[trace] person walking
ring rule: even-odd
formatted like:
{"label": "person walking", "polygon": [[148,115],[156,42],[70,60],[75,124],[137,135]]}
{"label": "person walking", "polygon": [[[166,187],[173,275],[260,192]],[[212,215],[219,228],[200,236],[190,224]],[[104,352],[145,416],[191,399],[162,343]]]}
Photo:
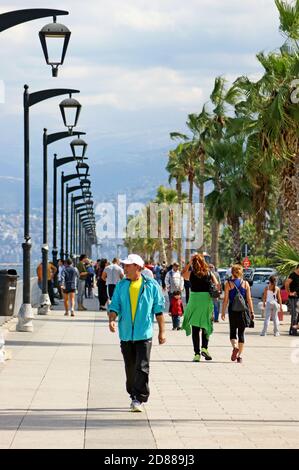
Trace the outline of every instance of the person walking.
{"label": "person walking", "polygon": [[238,293],[240,293],[249,309],[252,320],[254,319],[254,310],[249,283],[243,280],[243,269],[242,265],[236,264],[232,266],[231,271],[232,275],[230,279],[226,281],[222,309],[221,319],[224,321],[227,307],[228,306],[230,333],[230,339],[233,349],[231,356],[231,360],[240,363],[243,361],[242,354],[244,350],[245,338],[245,332],[246,324],[244,316],[245,314],[245,310],[242,312],[234,310],[234,301]]}
{"label": "person walking", "polygon": [[62,282],[61,287],[64,294],[65,317],[69,315],[69,300],[70,302],[70,308],[71,316],[74,317],[75,315],[74,311],[75,309],[75,295],[77,284],[79,278],[79,274],[78,269],[74,267],[71,259],[67,259],[65,268],[62,272]]}
{"label": "person walking", "polygon": [[81,254],[79,258],[79,262],[77,266],[78,272],[79,270],[78,291],[77,301],[78,305],[78,311],[85,311],[88,309],[83,305],[83,301],[85,292],[85,285],[88,274],[88,272],[86,268],[86,264],[88,261],[86,254]]}
{"label": "person walking", "polygon": [[[48,293],[51,304],[51,309],[54,305],[58,305],[59,304],[55,302],[54,289],[54,277],[57,271],[57,269],[53,263],[52,262],[48,262],[47,269],[47,273]],[[37,269],[38,285],[41,290],[42,290],[42,283],[43,275],[42,277],[43,268],[43,264],[42,262],[38,265]]]}
{"label": "person walking", "polygon": [[183,302],[182,301],[181,294],[179,291],[175,291],[177,292],[174,292],[171,301],[169,311],[172,318],[173,327],[172,330],[180,330],[180,319],[182,316],[184,312]]}
{"label": "person walking", "polygon": [[63,259],[59,259],[58,262],[57,283],[58,281],[58,290],[60,298],[61,299],[63,299],[63,293],[61,288],[62,284],[62,273],[65,267],[65,264]]}
{"label": "person walking", "polygon": [[[213,302],[210,293],[211,282],[218,287],[217,281],[213,273],[209,272],[209,267],[204,258],[201,254],[194,254],[190,262],[186,264],[182,273],[185,280],[189,280],[191,288],[190,297],[184,313],[184,318],[182,326],[188,337],[192,333],[192,337],[194,352],[193,362],[200,362],[201,356],[208,360],[213,360],[208,350],[209,339],[213,331],[213,310],[214,312]],[[200,349],[200,332],[202,341],[201,342],[202,346]]]}
{"label": "person walking", "polygon": [[130,254],[125,260],[121,261],[124,266],[126,278],[121,280],[116,286],[109,309],[109,328],[112,333],[116,333],[116,319],[118,319],[118,326],[121,349],[123,356],[125,366],[126,378],[126,389],[131,399],[130,411],[135,412],[143,412],[142,403],[147,402],[150,394],[149,383],[149,377],[150,357],[152,344],[154,315],[158,323],[159,331],[158,338],[159,344],[165,344],[165,327],[163,314],[165,303],[158,283],[153,279],[143,276],[141,272],[144,266],[144,262],[140,256],[135,254]]}
{"label": "person walking", "polygon": [[[214,309],[214,322],[219,322],[220,304],[220,295],[219,298],[215,298],[213,299]],[[214,275],[217,280],[217,282],[220,287],[219,288],[219,292],[221,296],[222,287],[221,286],[221,280],[218,272],[213,264],[209,264],[209,267],[211,271]]]}
{"label": "person walking", "polygon": [[174,293],[178,291],[182,294],[184,287],[184,279],[179,270],[179,264],[176,262],[174,262],[171,269],[167,272],[165,279],[165,283],[167,291],[168,291],[169,299],[169,304],[171,303],[171,299]]}
{"label": "person walking", "polygon": [[297,328],[299,321],[299,264],[294,271],[289,276],[285,283],[285,287],[289,297],[288,297],[291,315],[291,323],[289,333],[291,335],[297,335]]}
{"label": "person walking", "polygon": [[106,311],[106,306],[108,299],[107,288],[106,283],[107,282],[102,279],[102,275],[105,269],[108,265],[108,260],[106,259],[100,259],[102,260],[98,260],[98,264],[96,272],[96,277],[98,290],[99,310],[102,311]]}
{"label": "person walking", "polygon": [[161,266],[159,262],[155,265],[155,266],[153,270],[154,277],[158,284],[162,286],[162,271],[163,271]]}
{"label": "person walking", "polygon": [[264,289],[263,298],[263,308],[265,311],[265,318],[264,322],[263,329],[260,336],[266,336],[271,317],[272,316],[274,328],[274,336],[280,336],[279,331],[279,323],[278,312],[283,313],[282,308],[282,300],[280,290],[277,286],[277,279],[274,275],[269,278],[269,285]]}
{"label": "person walking", "polygon": [[118,258],[114,258],[111,264],[105,268],[103,273],[102,274],[102,280],[106,282],[107,288],[108,297],[109,301],[111,301],[115,288],[117,284],[124,276],[124,272],[122,268],[120,267],[120,263]]}

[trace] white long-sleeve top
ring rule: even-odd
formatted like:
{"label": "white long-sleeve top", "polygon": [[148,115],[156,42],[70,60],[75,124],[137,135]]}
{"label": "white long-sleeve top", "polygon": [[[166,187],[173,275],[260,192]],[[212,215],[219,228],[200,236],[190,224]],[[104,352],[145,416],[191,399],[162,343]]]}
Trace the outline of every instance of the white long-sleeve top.
{"label": "white long-sleeve top", "polygon": [[168,291],[172,293],[172,292],[177,291],[183,291],[184,287],[184,279],[179,270],[175,272],[176,271],[170,270],[166,275],[165,280],[165,284]]}

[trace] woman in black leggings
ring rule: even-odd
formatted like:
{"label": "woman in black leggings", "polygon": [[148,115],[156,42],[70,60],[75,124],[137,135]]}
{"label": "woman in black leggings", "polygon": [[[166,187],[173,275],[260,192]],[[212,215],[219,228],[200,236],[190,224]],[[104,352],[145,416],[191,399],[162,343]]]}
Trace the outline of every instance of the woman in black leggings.
{"label": "woman in black leggings", "polygon": [[233,301],[239,290],[244,298],[250,310],[252,319],[254,318],[254,312],[249,283],[243,280],[243,267],[240,265],[234,265],[232,268],[232,278],[225,283],[225,287],[224,298],[221,317],[224,322],[225,318],[225,314],[228,303],[230,303],[228,307],[230,331],[230,338],[233,349],[231,356],[231,360],[233,361],[237,360],[238,364],[242,362],[242,354],[244,349],[245,337],[244,338],[245,327],[244,316],[242,312],[233,311]]}

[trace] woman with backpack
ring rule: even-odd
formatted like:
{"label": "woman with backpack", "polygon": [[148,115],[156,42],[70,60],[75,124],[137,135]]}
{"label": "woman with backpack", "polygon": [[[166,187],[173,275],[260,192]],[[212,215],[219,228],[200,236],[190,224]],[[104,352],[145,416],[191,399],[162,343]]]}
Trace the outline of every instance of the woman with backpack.
{"label": "woman with backpack", "polygon": [[231,356],[231,360],[242,364],[242,354],[244,350],[245,336],[244,338],[245,329],[247,325],[245,312],[248,307],[252,321],[254,318],[254,310],[249,283],[243,280],[243,267],[238,264],[234,264],[231,269],[232,275],[230,279],[226,281],[222,309],[221,318],[224,322],[226,309],[228,304],[230,332],[230,339],[233,349]]}
{"label": "woman with backpack", "polygon": [[264,289],[263,298],[263,309],[265,309],[265,317],[263,329],[260,336],[266,336],[271,317],[272,314],[274,329],[274,336],[280,336],[279,331],[279,321],[278,314],[279,310],[282,314],[282,300],[280,290],[276,284],[278,279],[274,276],[269,277],[269,285]]}
{"label": "woman with backpack", "polygon": [[69,299],[70,303],[71,316],[73,317],[75,316],[74,312],[75,306],[75,294],[79,277],[79,273],[77,268],[73,267],[71,259],[67,259],[65,268],[62,273],[62,283],[61,287],[64,294],[65,317],[69,315]]}

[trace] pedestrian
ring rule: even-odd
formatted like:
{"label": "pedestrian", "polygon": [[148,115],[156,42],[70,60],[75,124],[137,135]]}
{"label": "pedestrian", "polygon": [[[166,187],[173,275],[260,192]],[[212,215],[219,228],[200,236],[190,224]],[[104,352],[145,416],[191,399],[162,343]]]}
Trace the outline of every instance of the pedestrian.
{"label": "pedestrian", "polygon": [[278,312],[283,313],[282,308],[282,300],[280,290],[277,286],[277,279],[274,275],[269,278],[269,285],[264,289],[263,298],[263,308],[265,311],[265,317],[263,329],[260,336],[266,336],[271,317],[272,316],[274,328],[274,336],[280,336],[279,331],[279,321]]}
{"label": "pedestrian", "polygon": [[[53,263],[52,262],[48,262],[47,269],[47,275],[48,293],[51,304],[51,307],[58,304],[58,303],[55,302],[54,289],[54,277],[57,271],[57,269]],[[41,290],[42,290],[42,283],[43,275],[42,277],[43,268],[43,264],[42,262],[38,265],[37,269],[38,285]]]}
{"label": "pedestrian", "polygon": [[109,301],[111,301],[114,291],[115,288],[117,284],[124,276],[124,272],[120,265],[119,259],[118,258],[114,258],[111,264],[105,268],[103,273],[102,274],[102,279],[106,282],[107,288],[108,297]]}
{"label": "pedestrian", "polygon": [[180,319],[184,313],[184,309],[180,291],[175,291],[173,294],[170,305],[169,311],[172,318],[172,322],[173,326],[172,330],[180,330]]}
{"label": "pedestrian", "polygon": [[86,267],[86,264],[88,260],[86,254],[81,254],[79,258],[79,262],[77,266],[78,272],[79,270],[78,291],[77,301],[78,305],[78,311],[85,311],[88,309],[83,305],[83,301],[85,292],[85,285],[88,274]]}
{"label": "pedestrian", "polygon": [[[214,322],[219,322],[220,305],[220,295],[219,297],[219,298],[213,298],[214,310]],[[213,264],[209,264],[209,267],[211,271],[214,275],[217,280],[217,282],[219,286],[219,292],[221,296],[222,289],[221,282],[221,280],[219,274]]]}
{"label": "pedestrian", "polygon": [[167,266],[165,261],[163,261],[161,267],[161,277],[162,289],[165,290],[166,290],[165,278],[167,273]]}
{"label": "pedestrian", "polygon": [[154,275],[152,271],[152,270],[145,266],[144,267],[141,273],[145,276],[149,277],[150,278],[154,279]]}
{"label": "pedestrian", "polygon": [[167,272],[165,279],[165,282],[166,288],[168,292],[169,298],[169,304],[171,303],[171,299],[173,295],[173,293],[178,291],[182,294],[184,287],[184,279],[179,270],[179,265],[176,261],[172,264],[172,268]]}
{"label": "pedestrian", "polygon": [[98,264],[96,272],[96,277],[98,290],[99,310],[102,311],[106,311],[106,306],[108,299],[107,288],[106,283],[107,282],[102,279],[102,275],[104,271],[104,270],[108,265],[108,260],[106,259],[100,259],[102,260],[98,260]]}
{"label": "pedestrian", "polygon": [[74,311],[75,309],[75,294],[79,277],[79,273],[78,269],[74,267],[71,259],[67,259],[65,268],[62,272],[62,283],[61,285],[64,295],[65,317],[69,315],[69,300],[70,302],[70,306],[71,316],[74,317],[75,315]]}
{"label": "pedestrian", "polygon": [[111,332],[116,333],[116,320],[118,317],[118,326],[121,349],[123,356],[125,366],[126,378],[126,389],[132,401],[129,409],[133,412],[139,412],[143,411],[142,404],[148,401],[150,392],[149,387],[149,371],[152,343],[154,315],[157,319],[159,330],[158,338],[159,344],[165,343],[165,327],[163,314],[165,303],[158,283],[153,279],[143,276],[141,272],[144,266],[144,262],[140,256],[135,254],[130,254],[123,262],[126,278],[121,280],[116,286],[109,309],[109,328]]}
{"label": "pedestrian", "polygon": [[244,350],[246,321],[245,320],[245,307],[243,312],[234,310],[236,302],[234,302],[237,294],[242,296],[246,305],[250,312],[251,319],[254,320],[254,311],[250,288],[249,283],[243,279],[243,269],[242,265],[236,264],[231,267],[231,278],[225,282],[224,300],[223,301],[221,318],[224,322],[225,318],[225,314],[227,306],[228,305],[230,331],[230,339],[233,349],[231,356],[231,360],[240,363],[243,361],[242,354]]}
{"label": "pedestrian", "polygon": [[299,263],[293,273],[291,273],[286,281],[285,286],[287,292],[289,296],[289,304],[291,315],[291,323],[289,333],[291,335],[297,335],[297,328],[299,321]]}
{"label": "pedestrian", "polygon": [[85,266],[88,274],[86,279],[85,288],[85,298],[93,298],[93,294],[94,282],[95,272],[91,261],[88,260]]}
{"label": "pedestrian", "polygon": [[65,267],[65,264],[63,259],[59,259],[58,262],[58,271],[57,276],[58,286],[58,290],[60,299],[63,299],[63,293],[61,288],[62,284],[62,273]]}
{"label": "pedestrian", "polygon": [[162,268],[159,262],[154,266],[153,272],[155,280],[159,283],[158,284],[162,286],[162,275],[161,277],[162,272]]}
{"label": "pedestrian", "polygon": [[[184,313],[184,318],[182,326],[188,336],[192,333],[192,337],[194,352],[193,362],[200,362],[201,356],[208,360],[213,360],[208,350],[209,339],[213,331],[213,302],[210,293],[211,282],[217,286],[217,281],[214,275],[209,271],[209,267],[202,254],[194,254],[189,263],[187,263],[182,272],[184,279],[189,280],[191,288],[190,297]],[[202,346],[200,349],[200,334],[201,333]]]}

